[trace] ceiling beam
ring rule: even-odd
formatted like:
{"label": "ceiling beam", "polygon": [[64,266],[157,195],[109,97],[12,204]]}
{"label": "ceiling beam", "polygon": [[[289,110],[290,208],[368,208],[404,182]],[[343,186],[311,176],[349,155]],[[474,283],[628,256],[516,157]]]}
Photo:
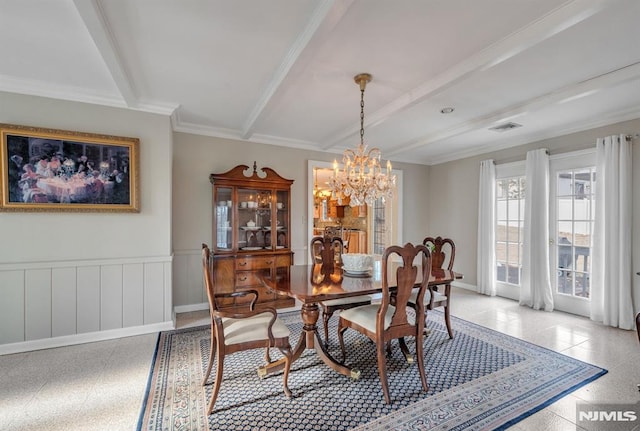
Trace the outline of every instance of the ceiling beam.
{"label": "ceiling beam", "polygon": [[[538,20],[531,23],[517,32],[501,40],[463,61],[441,74],[406,93],[380,109],[368,115],[365,123],[365,127],[372,127],[385,121],[394,115],[415,105],[434,95],[439,93],[474,75],[492,68],[526,50],[579,23],[606,8],[615,4],[617,0],[608,2],[597,0],[573,0],[567,2],[547,15]],[[358,131],[352,126],[332,136],[321,148],[327,150],[356,135]]]}
{"label": "ceiling beam", "polygon": [[322,45],[331,32],[340,21],[355,0],[340,1],[332,0],[324,0],[320,4],[303,30],[296,39],[266,87],[263,91],[244,124],[242,130],[242,139],[250,139],[260,118],[267,115],[269,106],[273,104],[274,99],[278,93],[284,93],[283,87],[287,78],[302,72],[306,69],[318,47]]}
{"label": "ceiling beam", "polygon": [[101,6],[99,0],[72,0],[77,10],[100,54],[114,82],[127,106],[133,108],[137,107],[138,101],[133,83],[123,61],[118,51],[117,43],[111,33],[108,23]]}

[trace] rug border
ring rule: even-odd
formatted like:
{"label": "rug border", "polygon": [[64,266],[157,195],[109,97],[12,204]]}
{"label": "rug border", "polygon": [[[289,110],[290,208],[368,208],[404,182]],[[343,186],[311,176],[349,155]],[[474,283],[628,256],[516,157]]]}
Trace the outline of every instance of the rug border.
{"label": "rug border", "polygon": [[148,399],[153,378],[154,372],[157,366],[156,362],[158,351],[159,346],[163,331],[158,333],[158,334],[154,351],[151,361],[151,365],[148,377],[144,395],[142,401],[141,411],[139,415],[138,422],[136,427],[136,431],[141,431],[142,429],[144,419],[147,411]]}
{"label": "rug border", "polygon": [[569,394],[603,376],[608,373],[608,370],[598,366],[578,360],[579,361],[600,369],[600,372],[589,378],[552,397],[543,403],[520,415],[508,421],[494,430],[495,431],[502,431],[512,426],[543,409]]}

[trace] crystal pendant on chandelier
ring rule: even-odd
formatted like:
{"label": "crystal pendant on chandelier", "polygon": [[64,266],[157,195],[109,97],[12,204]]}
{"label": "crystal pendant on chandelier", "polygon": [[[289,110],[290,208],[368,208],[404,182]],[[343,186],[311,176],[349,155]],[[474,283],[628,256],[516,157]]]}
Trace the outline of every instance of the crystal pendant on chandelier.
{"label": "crystal pendant on chandelier", "polygon": [[337,161],[334,160],[333,168],[334,172],[330,180],[330,186],[334,197],[340,205],[343,197],[350,197],[349,205],[353,207],[366,204],[371,206],[381,197],[384,205],[386,198],[391,198],[397,177],[391,173],[391,163],[387,160],[385,172],[381,165],[381,151],[377,148],[373,148],[367,151],[367,147],[364,143],[364,93],[366,85],[373,77],[369,74],[363,73],[354,77],[355,82],[359,84],[361,93],[360,134],[360,143],[355,151],[350,149],[345,150],[343,157],[343,168],[339,170]]}

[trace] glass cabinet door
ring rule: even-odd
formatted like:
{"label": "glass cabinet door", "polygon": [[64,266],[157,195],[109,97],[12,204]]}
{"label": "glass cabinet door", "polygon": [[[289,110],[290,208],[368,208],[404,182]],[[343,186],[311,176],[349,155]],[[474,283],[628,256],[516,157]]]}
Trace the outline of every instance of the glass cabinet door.
{"label": "glass cabinet door", "polygon": [[275,226],[277,234],[275,239],[276,243],[276,248],[280,249],[283,248],[290,248],[290,235],[289,231],[290,227],[290,223],[289,208],[290,204],[288,191],[279,190],[276,192],[275,213],[275,220],[276,226]]}
{"label": "glass cabinet door", "polygon": [[271,218],[272,195],[271,191],[266,190],[243,188],[238,188],[238,246],[239,250],[259,250],[267,248],[271,248],[270,236]]}
{"label": "glass cabinet door", "polygon": [[216,248],[219,251],[230,251],[233,247],[233,200],[232,202],[233,189],[220,187],[216,189],[216,193],[215,199],[217,199],[215,209],[214,231]]}

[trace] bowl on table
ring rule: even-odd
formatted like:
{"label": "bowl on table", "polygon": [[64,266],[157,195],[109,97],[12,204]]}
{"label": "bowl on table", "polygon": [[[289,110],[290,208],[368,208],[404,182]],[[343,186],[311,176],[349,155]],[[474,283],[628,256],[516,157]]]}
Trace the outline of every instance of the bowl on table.
{"label": "bowl on table", "polygon": [[347,253],[342,255],[343,270],[349,273],[358,274],[366,273],[372,270],[373,262],[373,256],[368,254],[354,253]]}

